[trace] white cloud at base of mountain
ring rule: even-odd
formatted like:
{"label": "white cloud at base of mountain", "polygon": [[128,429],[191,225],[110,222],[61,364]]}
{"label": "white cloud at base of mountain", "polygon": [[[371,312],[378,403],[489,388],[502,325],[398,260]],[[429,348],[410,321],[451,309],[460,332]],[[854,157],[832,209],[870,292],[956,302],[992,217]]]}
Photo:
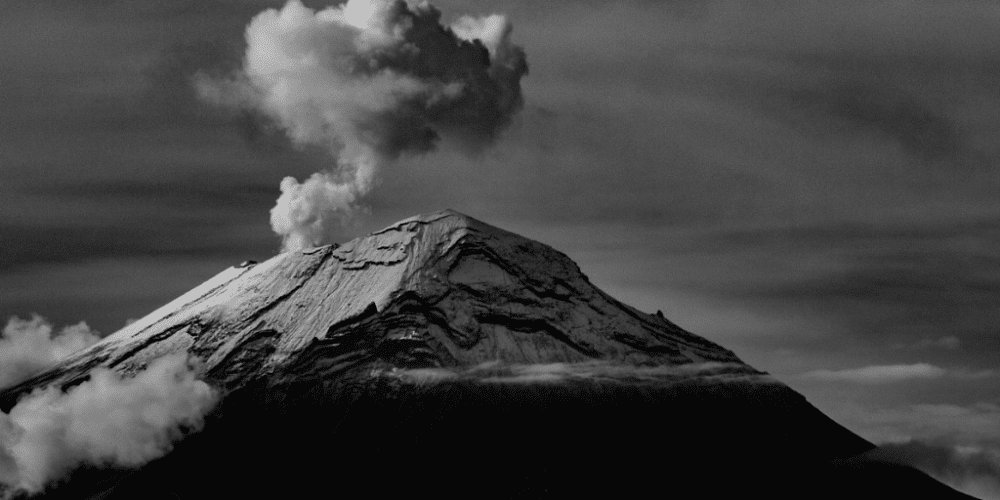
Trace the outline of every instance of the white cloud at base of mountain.
{"label": "white cloud at base of mountain", "polygon": [[913,364],[881,365],[873,365],[860,368],[837,370],[824,369],[811,371],[801,375],[801,378],[829,382],[845,382],[869,384],[877,384],[899,382],[911,380],[948,378],[963,379],[978,379],[990,377],[995,373],[991,370],[972,371],[964,369],[947,369],[926,363],[917,363]]}
{"label": "white cloud at base of mountain", "polygon": [[888,459],[915,467],[944,483],[962,492],[984,500],[1000,500],[1000,446],[994,447],[959,445],[942,441],[906,440],[907,441],[880,443],[880,454]]}
{"label": "white cloud at base of mountain", "polygon": [[8,414],[0,414],[0,486],[8,486],[8,495],[13,489],[36,493],[82,464],[109,465],[135,467],[166,454],[183,435],[202,426],[204,416],[216,403],[218,395],[208,384],[195,378],[194,371],[188,366],[186,354],[161,357],[131,379],[123,379],[112,370],[95,369],[88,380],[63,392],[55,387],[36,390],[19,401]]}
{"label": "white cloud at base of mountain", "polygon": [[84,322],[65,327],[58,331],[46,320],[37,314],[28,319],[24,319],[14,316],[9,319],[0,336],[0,389],[12,385],[54,364],[65,357],[98,341],[101,337]]}
{"label": "white cloud at base of mountain", "polygon": [[594,381],[630,379],[645,381],[678,381],[694,379],[717,382],[779,383],[769,375],[757,372],[742,364],[710,362],[646,367],[602,362],[527,364],[506,364],[499,361],[489,362],[464,370],[441,368],[397,369],[381,374],[420,384],[431,384],[457,380],[475,380],[492,383],[554,383],[575,380],[590,380]]}

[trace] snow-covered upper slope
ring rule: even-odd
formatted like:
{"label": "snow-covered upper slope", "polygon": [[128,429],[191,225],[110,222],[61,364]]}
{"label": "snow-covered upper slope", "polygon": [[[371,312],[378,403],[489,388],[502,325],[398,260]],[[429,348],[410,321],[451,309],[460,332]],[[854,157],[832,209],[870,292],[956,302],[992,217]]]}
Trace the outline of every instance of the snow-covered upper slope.
{"label": "snow-covered upper slope", "polygon": [[499,229],[450,210],[410,218],[367,236],[346,243],[281,254],[259,264],[226,270],[182,296],[21,386],[71,382],[97,366],[107,366],[129,375],[164,354],[185,350],[202,361],[200,370],[230,386],[258,376],[314,370],[315,366],[335,367],[368,366],[407,369],[444,368],[457,370],[498,362],[509,364],[581,363],[601,362],[640,367],[702,364],[742,375],[763,375],[742,363],[732,352],[681,329],[660,316],[646,314],[618,302],[592,285],[570,258],[548,246]]}

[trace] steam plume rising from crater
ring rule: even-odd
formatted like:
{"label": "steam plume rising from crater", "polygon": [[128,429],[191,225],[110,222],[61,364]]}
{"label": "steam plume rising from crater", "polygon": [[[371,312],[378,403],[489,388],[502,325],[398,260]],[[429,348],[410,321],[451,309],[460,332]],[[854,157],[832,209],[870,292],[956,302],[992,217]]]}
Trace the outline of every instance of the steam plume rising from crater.
{"label": "steam plume rising from crater", "polygon": [[281,182],[282,195],[271,213],[272,228],[283,238],[285,250],[325,243],[330,231],[359,205],[361,198],[373,188],[379,169],[403,155],[429,152],[445,137],[465,151],[478,151],[490,144],[523,104],[519,79],[528,72],[524,51],[511,42],[511,26],[505,16],[461,17],[449,26],[441,24],[441,11],[425,2],[411,6],[401,0],[350,0],[345,5],[314,11],[293,0],[279,10],[271,9],[259,13],[246,28],[247,49],[242,70],[229,80],[200,76],[196,81],[201,97],[218,103],[251,109],[273,120],[295,144],[327,147],[337,162],[328,172],[317,173],[301,184],[290,176]]}

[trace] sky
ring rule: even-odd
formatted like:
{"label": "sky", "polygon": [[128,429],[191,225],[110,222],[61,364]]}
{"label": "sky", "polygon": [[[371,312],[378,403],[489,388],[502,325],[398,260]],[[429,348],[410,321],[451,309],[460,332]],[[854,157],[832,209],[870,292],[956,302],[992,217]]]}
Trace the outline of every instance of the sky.
{"label": "sky", "polygon": [[[434,151],[403,157],[382,169],[363,202],[366,209],[336,232],[342,242],[415,214],[450,208],[550,245],[574,258],[593,282],[627,304],[663,315],[785,382],[837,421],[873,442],[888,442],[946,476],[973,462],[978,475],[959,486],[982,497],[1000,496],[1000,155],[1000,3],[984,0],[860,0],[438,1],[445,19],[504,12],[513,25],[513,40],[526,51],[529,72],[521,81],[525,105],[491,146],[471,153],[443,140]],[[298,145],[265,119],[199,99],[195,74],[225,75],[239,69],[246,48],[245,27],[259,11],[283,6],[281,0],[8,0],[0,24],[0,274],[0,319],[40,314],[59,327],[83,322],[108,335],[226,268],[247,259],[264,260],[282,248],[267,219],[285,176],[304,178],[331,165],[322,148]]]}

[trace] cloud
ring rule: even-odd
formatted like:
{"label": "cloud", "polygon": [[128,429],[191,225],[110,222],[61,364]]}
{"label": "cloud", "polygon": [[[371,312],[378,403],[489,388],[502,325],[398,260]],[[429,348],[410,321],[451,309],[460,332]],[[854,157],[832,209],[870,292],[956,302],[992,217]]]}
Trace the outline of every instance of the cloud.
{"label": "cloud", "polygon": [[879,456],[893,461],[910,465],[963,492],[981,499],[990,500],[1000,500],[1000,448],[996,449],[950,444],[943,442],[929,442],[918,440],[910,440],[901,442],[880,443]]}
{"label": "cloud", "polygon": [[654,381],[681,381],[693,379],[722,383],[729,382],[777,383],[768,375],[748,369],[745,365],[713,362],[684,364],[680,365],[645,367],[618,364],[601,361],[575,363],[510,364],[493,361],[462,370],[444,368],[394,369],[384,375],[423,384],[431,384],[456,380],[475,380],[492,383],[555,383],[577,380],[612,381],[618,379]]}
{"label": "cloud", "polygon": [[829,382],[846,382],[868,384],[878,384],[898,382],[913,380],[923,380],[947,378],[963,380],[973,380],[989,378],[996,373],[992,370],[945,369],[926,363],[915,363],[917,364],[881,365],[874,365],[861,368],[834,370],[820,369],[801,374],[801,378]]}
{"label": "cloud", "polygon": [[[807,318],[804,326],[779,332],[787,342],[805,344],[809,333],[814,337],[805,347],[817,356],[811,367],[800,367],[790,373],[800,373],[820,367],[854,368],[872,364],[909,364],[920,361],[967,378],[996,364],[996,329],[991,318],[1000,313],[1000,254],[995,250],[999,227],[993,216],[968,219],[930,219],[918,222],[817,223],[791,227],[760,227],[691,235],[683,245],[662,246],[660,268],[685,266],[664,286],[680,287],[776,316]],[[963,365],[967,370],[948,368]]]}
{"label": "cloud", "polygon": [[196,379],[185,354],[174,354],[160,358],[130,379],[124,379],[109,369],[95,369],[88,380],[63,392],[55,387],[36,390],[19,401],[8,414],[0,414],[0,486],[36,493],[82,464],[136,467],[169,452],[174,442],[186,433],[201,428],[203,416],[215,405],[217,394],[207,383]]}
{"label": "cloud", "polygon": [[12,385],[52,365],[77,351],[95,343],[100,339],[97,332],[93,331],[83,322],[65,327],[57,333],[52,325],[39,315],[33,315],[31,319],[24,319],[14,316],[9,319],[0,336],[0,389]]}
{"label": "cloud", "polygon": [[880,404],[864,405],[852,400],[843,400],[838,402],[827,411],[829,415],[872,442],[895,442],[916,440],[983,446],[1000,450],[1000,406],[993,402],[985,401],[965,405],[945,403],[920,403],[886,407]]}
{"label": "cloud", "polygon": [[955,336],[947,336],[938,338],[925,338],[912,343],[899,343],[892,346],[897,349],[912,349],[916,350],[931,349],[959,350],[961,347],[961,342],[959,338]]}
{"label": "cloud", "polygon": [[1000,406],[991,401],[982,401],[965,405],[942,403],[923,403],[884,407],[888,395],[869,405],[859,404],[856,399],[840,398],[825,413],[871,442],[879,443],[884,450],[875,452],[875,457],[910,464],[959,490],[983,499],[998,499],[997,483],[1000,479],[997,468],[1000,462]]}
{"label": "cloud", "polygon": [[316,174],[303,183],[289,176],[281,184],[282,195],[271,213],[272,229],[282,237],[285,249],[296,249],[328,242],[331,232],[374,186],[378,170],[401,155],[432,151],[444,137],[464,151],[477,152],[493,141],[523,104],[520,80],[528,71],[524,51],[511,42],[511,25],[504,16],[462,17],[450,25],[441,25],[441,12],[426,2],[412,5],[400,0],[352,0],[314,12],[297,0],[290,0],[282,9],[267,9],[256,16],[246,28],[247,47],[243,67],[230,79],[199,74],[194,81],[202,97],[210,102],[253,111],[269,118],[297,145],[325,147],[338,160],[330,171]]}
{"label": "cloud", "polygon": [[[996,31],[990,7],[972,2],[881,2],[877,8],[863,2],[847,2],[836,8],[818,2],[792,6],[766,1],[748,5],[720,2],[668,2],[580,3],[557,1],[545,5],[507,2],[518,42],[532,49],[532,78],[522,79],[529,112],[547,113],[514,141],[503,141],[498,161],[472,166],[457,154],[448,166],[433,165],[441,176],[421,181],[430,169],[422,165],[390,191],[384,183],[364,199],[370,204],[389,203],[399,216],[446,206],[469,210],[488,205],[487,215],[510,210],[527,219],[575,218],[679,224],[753,217],[776,222],[852,212],[869,220],[909,202],[918,213],[941,213],[928,199],[953,199],[968,209],[992,198],[970,196],[966,184],[981,186],[980,193],[995,193],[993,176],[973,182],[944,170],[933,184],[919,183],[927,166],[896,151],[907,122],[892,119],[892,109],[910,105],[924,109],[961,135],[955,144],[968,149],[970,133],[990,145],[997,107],[988,90],[994,52],[985,41]],[[123,89],[107,87],[134,72],[132,60],[149,60],[169,66],[169,77],[147,82],[155,90],[187,84],[195,71],[218,76],[209,65],[240,66],[246,24],[264,2],[185,2],[184,10],[139,0],[119,9],[129,15],[123,23],[107,2],[76,8],[74,30],[29,28],[19,42],[38,32],[74,33],[41,41],[55,58],[42,60],[12,51],[46,72],[26,82],[64,82],[66,90],[15,95],[19,112],[3,118],[24,135],[11,140],[11,163],[31,166],[13,173],[5,189],[18,188],[14,178],[33,171],[42,179],[64,179],[70,172],[105,177],[160,177],[172,193],[186,193],[199,179],[174,179],[173,172],[236,170],[273,186],[266,205],[244,209],[245,214],[274,206],[274,164],[303,183],[317,167],[314,153],[250,154],[229,123],[202,107],[171,122],[161,120],[160,112],[192,108],[176,90],[164,93],[153,108],[122,98]],[[876,105],[868,121],[838,116],[838,104],[856,97],[869,89]],[[74,130],[52,137],[25,121],[29,111],[49,113],[48,124],[77,123]],[[66,67],[99,82],[94,99],[81,100],[73,78],[59,78]],[[98,121],[113,121],[119,114],[123,127],[105,140],[81,136]],[[121,241],[148,224],[131,219],[108,237]],[[155,60],[164,46],[191,40],[191,46]],[[91,39],[99,32],[100,45],[60,47],[59,42]],[[100,115],[81,113],[74,104],[100,103]],[[471,1],[460,8],[489,13],[487,4]],[[63,18],[39,7],[39,19],[47,23]],[[837,33],[859,33],[858,39],[880,43],[853,43]],[[916,186],[926,190],[911,199],[902,193]],[[13,203],[9,215],[31,213]],[[103,196],[87,193],[98,204],[110,204]],[[70,168],[85,160],[88,170]],[[221,212],[218,207],[205,207],[203,213]]]}
{"label": "cloud", "polygon": [[918,363],[909,365],[876,365],[859,368],[832,371],[824,369],[811,371],[802,375],[803,378],[825,381],[840,381],[876,384],[897,382],[918,379],[935,379],[947,375],[947,370],[925,363]]}
{"label": "cloud", "polygon": [[293,177],[285,177],[281,182],[280,187],[281,195],[270,212],[271,228],[283,238],[283,246],[286,250],[307,248],[328,241],[334,228],[345,223],[350,215],[356,211],[360,193],[351,184],[338,181],[335,176],[327,172],[313,173],[306,181],[300,183]]}

